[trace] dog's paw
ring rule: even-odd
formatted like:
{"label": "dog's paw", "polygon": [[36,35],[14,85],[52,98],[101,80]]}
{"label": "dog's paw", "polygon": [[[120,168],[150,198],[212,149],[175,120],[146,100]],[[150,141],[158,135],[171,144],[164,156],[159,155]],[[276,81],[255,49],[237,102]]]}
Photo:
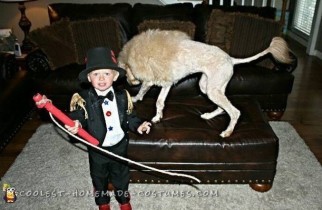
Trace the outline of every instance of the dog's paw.
{"label": "dog's paw", "polygon": [[232,133],[234,131],[226,131],[228,130],[224,131],[219,135],[223,138],[229,137]]}
{"label": "dog's paw", "polygon": [[202,118],[207,120],[212,118],[213,116],[212,117],[211,113],[205,113],[201,115],[201,119]]}
{"label": "dog's paw", "polygon": [[132,98],[132,102],[135,103],[137,102],[137,98],[133,97]]}
{"label": "dog's paw", "polygon": [[136,97],[132,97],[132,102],[135,103],[139,101],[142,101],[142,98]]}
{"label": "dog's paw", "polygon": [[161,118],[161,117],[156,115],[156,116],[153,117],[151,121],[154,123],[156,123],[160,122]]}

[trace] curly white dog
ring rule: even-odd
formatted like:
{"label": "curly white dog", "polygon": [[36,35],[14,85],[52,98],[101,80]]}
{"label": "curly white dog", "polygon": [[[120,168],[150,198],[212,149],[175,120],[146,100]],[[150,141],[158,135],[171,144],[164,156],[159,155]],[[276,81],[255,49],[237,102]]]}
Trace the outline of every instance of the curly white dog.
{"label": "curly white dog", "polygon": [[171,86],[181,79],[191,74],[198,72],[203,72],[199,84],[201,91],[207,95],[211,101],[218,105],[217,109],[211,112],[202,114],[201,117],[205,119],[210,119],[226,111],[231,119],[227,129],[220,134],[223,137],[229,137],[233,131],[238,119],[240,115],[240,111],[234,107],[225,95],[225,89],[233,74],[233,66],[237,64],[246,63],[254,60],[270,52],[278,61],[285,63],[291,62],[289,55],[289,50],[285,41],[279,37],[275,37],[268,48],[254,56],[247,58],[239,59],[230,57],[229,55],[218,47],[191,40],[189,36],[183,32],[177,31],[155,30],[148,30],[137,35],[127,42],[120,53],[118,58],[119,66],[125,69],[127,73],[127,79],[130,84],[134,85],[142,83],[139,93],[133,98],[133,102],[141,100],[148,90],[154,85],[161,86],[162,88],[156,103],[157,112],[151,122],[159,122],[163,116],[164,103]]}

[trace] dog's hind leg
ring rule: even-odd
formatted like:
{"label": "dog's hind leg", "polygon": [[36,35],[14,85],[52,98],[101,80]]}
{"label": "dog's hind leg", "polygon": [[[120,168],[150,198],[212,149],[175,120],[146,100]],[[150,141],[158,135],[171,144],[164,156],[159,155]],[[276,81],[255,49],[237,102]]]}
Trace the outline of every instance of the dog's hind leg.
{"label": "dog's hind leg", "polygon": [[205,119],[209,119],[219,114],[224,110],[226,111],[230,118],[230,122],[228,126],[225,131],[223,131],[220,135],[222,138],[227,137],[231,135],[237,122],[240,115],[240,111],[234,107],[224,94],[222,90],[216,89],[210,89],[208,88],[207,94],[210,100],[212,101],[219,106],[215,111],[201,115],[201,117]]}
{"label": "dog's hind leg", "polygon": [[[199,82],[199,86],[202,93],[206,94],[208,81],[207,76],[206,74],[202,74],[202,75]],[[201,116],[202,118],[206,119],[210,119],[215,117],[225,112],[224,111],[222,108],[218,107],[216,110],[210,113],[207,113]]]}
{"label": "dog's hind leg", "polygon": [[164,103],[167,96],[170,90],[171,86],[165,86],[164,88],[163,86],[158,97],[156,104],[156,110],[157,108],[156,115],[152,118],[152,122],[155,123],[160,121],[163,116]]}
{"label": "dog's hind leg", "polygon": [[132,100],[135,104],[135,102],[140,101],[142,100],[144,96],[151,87],[152,87],[153,83],[151,82],[143,82],[140,89],[138,93],[135,97],[132,97]]}
{"label": "dog's hind leg", "polygon": [[221,107],[218,106],[218,108],[212,112],[202,114],[201,117],[201,118],[206,119],[211,119],[225,112],[224,111]]}

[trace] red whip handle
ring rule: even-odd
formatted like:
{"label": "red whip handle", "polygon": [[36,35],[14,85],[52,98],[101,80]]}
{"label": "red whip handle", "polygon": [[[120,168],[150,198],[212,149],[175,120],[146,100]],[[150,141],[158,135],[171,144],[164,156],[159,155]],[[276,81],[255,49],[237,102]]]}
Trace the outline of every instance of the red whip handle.
{"label": "red whip handle", "polygon": [[[64,124],[73,127],[75,124],[75,122],[66,115],[51,103],[51,102],[48,101],[46,102],[36,106],[39,108],[44,108],[54,116],[58,119]],[[86,140],[90,143],[96,146],[99,144],[99,141],[82,128],[79,128],[77,134],[81,137]],[[41,94],[37,93],[33,98],[33,99],[35,102],[39,102],[43,97]]]}

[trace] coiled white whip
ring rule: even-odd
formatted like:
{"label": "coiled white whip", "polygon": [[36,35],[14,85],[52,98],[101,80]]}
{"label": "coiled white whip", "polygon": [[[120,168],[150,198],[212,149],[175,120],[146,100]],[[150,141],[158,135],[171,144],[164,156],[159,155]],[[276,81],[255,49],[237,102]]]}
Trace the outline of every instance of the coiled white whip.
{"label": "coiled white whip", "polygon": [[117,158],[136,165],[150,170],[165,174],[173,176],[178,176],[188,178],[194,180],[199,183],[201,182],[199,179],[193,176],[185,174],[176,173],[165,170],[161,170],[156,168],[145,165],[132,160],[115,154],[92,144],[85,140],[75,135],[70,132],[57,122],[51,113],[49,111],[49,114],[53,122],[61,129],[73,137],[85,144],[103,152],[107,154]]}

